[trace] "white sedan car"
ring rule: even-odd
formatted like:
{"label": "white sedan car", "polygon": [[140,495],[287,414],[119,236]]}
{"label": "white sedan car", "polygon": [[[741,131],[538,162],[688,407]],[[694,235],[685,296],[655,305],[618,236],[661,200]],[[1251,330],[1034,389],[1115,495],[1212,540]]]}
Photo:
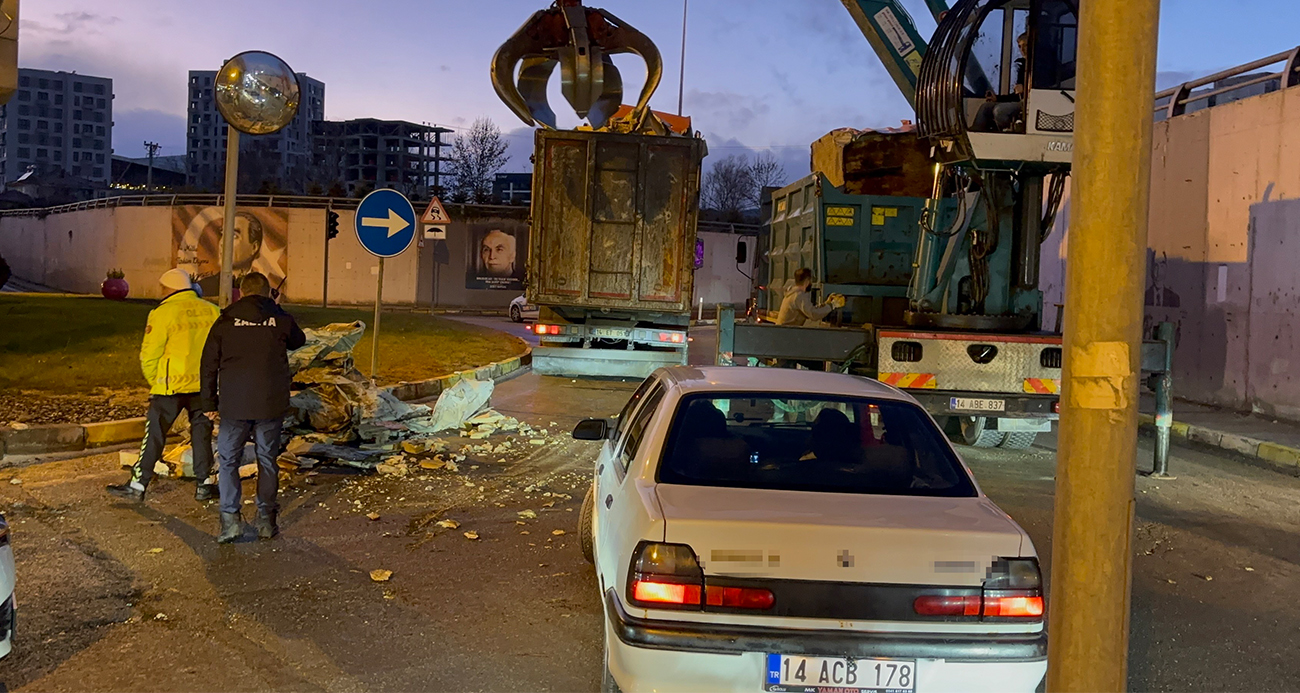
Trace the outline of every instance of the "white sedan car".
{"label": "white sedan car", "polygon": [[526,319],[537,320],[539,311],[537,306],[528,303],[525,296],[521,295],[511,301],[509,308],[509,315],[512,321],[518,323],[522,322]]}
{"label": "white sedan car", "polygon": [[15,564],[10,539],[9,527],[3,516],[0,516],[0,595],[4,595],[0,605],[0,658],[7,656],[12,650],[16,618],[14,594],[15,582]]}
{"label": "white sedan car", "polygon": [[1045,676],[1047,649],[1041,576],[1032,540],[1014,521],[985,497],[939,428],[912,397],[877,381],[832,373],[778,369],[678,367],[658,370],[639,387],[616,420],[589,419],[576,426],[574,438],[604,441],[581,519],[582,546],[595,565],[605,612],[605,691],[875,691],[931,693],[939,691],[1033,691]]}

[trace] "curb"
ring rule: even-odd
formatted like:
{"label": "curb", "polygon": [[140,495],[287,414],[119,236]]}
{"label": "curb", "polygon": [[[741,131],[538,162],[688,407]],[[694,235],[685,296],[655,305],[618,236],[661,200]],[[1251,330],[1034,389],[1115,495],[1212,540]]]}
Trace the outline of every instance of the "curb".
{"label": "curb", "polygon": [[[1260,460],[1269,466],[1292,475],[1300,474],[1300,448],[1292,447],[1195,425],[1175,421],[1171,424],[1170,433],[1172,438],[1178,438],[1218,448]],[[1155,416],[1150,414],[1139,414],[1139,425],[1143,428],[1154,430]]]}
{"label": "curb", "polygon": [[[71,452],[118,445],[138,441],[144,436],[146,419],[142,416],[128,419],[82,424],[52,424],[34,425],[17,428],[8,426],[0,427],[0,460],[7,455],[32,455]],[[442,391],[463,379],[496,380],[515,373],[532,363],[532,349],[528,348],[522,355],[476,368],[418,382],[404,382],[382,388],[403,401],[419,400],[439,395]],[[179,417],[172,431],[183,429],[186,421]]]}

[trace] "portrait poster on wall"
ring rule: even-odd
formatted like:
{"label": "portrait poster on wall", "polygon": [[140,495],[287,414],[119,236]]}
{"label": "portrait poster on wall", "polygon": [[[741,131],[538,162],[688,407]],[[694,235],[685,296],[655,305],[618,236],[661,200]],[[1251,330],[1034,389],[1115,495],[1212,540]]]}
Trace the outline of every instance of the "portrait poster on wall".
{"label": "portrait poster on wall", "polygon": [[[286,210],[269,208],[240,208],[236,211],[233,262],[233,272],[235,288],[243,275],[256,270],[266,276],[276,296],[285,291],[287,279],[287,237],[288,215]],[[205,297],[215,297],[219,294],[223,216],[224,212],[222,207],[183,206],[174,208],[172,222],[175,267],[190,273]]]}
{"label": "portrait poster on wall", "polygon": [[520,221],[504,220],[467,224],[467,240],[466,289],[480,289],[522,291],[525,277],[528,246],[526,224]]}

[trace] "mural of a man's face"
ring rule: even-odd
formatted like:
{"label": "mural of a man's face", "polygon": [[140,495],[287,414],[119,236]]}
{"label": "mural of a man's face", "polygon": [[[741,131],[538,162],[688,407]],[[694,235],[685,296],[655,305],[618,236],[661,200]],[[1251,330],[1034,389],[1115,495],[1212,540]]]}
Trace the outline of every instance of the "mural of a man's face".
{"label": "mural of a man's face", "polygon": [[500,230],[492,230],[485,235],[480,246],[480,259],[483,269],[488,275],[500,277],[512,276],[514,272],[516,241],[513,236]]}
{"label": "mural of a man's face", "polygon": [[235,230],[233,260],[234,268],[248,269],[260,253],[263,234],[262,226],[259,220],[246,213],[238,213],[235,218]]}

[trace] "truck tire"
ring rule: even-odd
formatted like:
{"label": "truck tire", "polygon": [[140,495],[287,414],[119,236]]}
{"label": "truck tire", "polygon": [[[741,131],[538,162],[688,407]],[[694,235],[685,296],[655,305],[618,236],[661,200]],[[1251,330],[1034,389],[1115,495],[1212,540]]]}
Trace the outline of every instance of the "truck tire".
{"label": "truck tire", "polygon": [[957,442],[964,445],[980,448],[990,448],[999,446],[1007,435],[1001,431],[987,429],[987,417],[956,417],[959,425]]}
{"label": "truck tire", "polygon": [[582,503],[579,516],[579,526],[578,530],[580,546],[583,556],[589,563],[594,563],[594,539],[592,526],[594,511],[594,483],[588,490]]}
{"label": "truck tire", "polygon": [[1029,449],[1033,444],[1038,434],[1035,432],[1011,432],[1005,434],[1004,440],[998,445],[1004,449],[1021,450]]}

